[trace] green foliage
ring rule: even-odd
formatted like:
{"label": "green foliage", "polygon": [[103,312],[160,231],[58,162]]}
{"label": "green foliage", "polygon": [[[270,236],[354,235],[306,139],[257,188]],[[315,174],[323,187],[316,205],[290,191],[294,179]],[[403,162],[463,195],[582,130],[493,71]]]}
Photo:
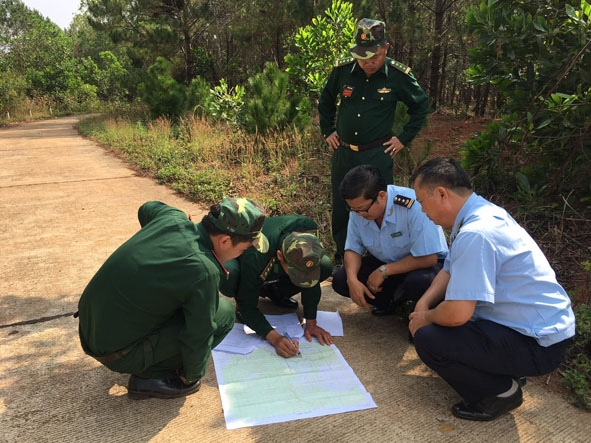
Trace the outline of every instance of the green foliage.
{"label": "green foliage", "polygon": [[477,138],[467,140],[462,146],[460,153],[463,158],[462,166],[470,169],[474,187],[482,193],[487,194],[495,192],[497,186],[501,186],[507,181],[508,177],[502,173],[499,165],[500,161],[501,150],[500,146],[506,133],[505,128],[498,122],[494,122],[486,126],[485,131],[481,132]]}
{"label": "green foliage", "polygon": [[156,63],[149,68],[145,82],[140,85],[140,90],[143,100],[148,106],[152,118],[157,118],[161,116],[165,116],[173,120],[177,121],[184,112],[187,101],[187,91],[184,85],[180,84],[172,77],[170,69],[170,63],[162,57],[158,57]]}
{"label": "green foliage", "polygon": [[199,76],[198,76],[192,80],[187,92],[187,110],[191,111],[195,115],[202,116],[206,115],[209,109],[211,108],[214,97],[209,85],[206,80]]}
{"label": "green foliage", "polygon": [[219,85],[217,85],[211,90],[212,98],[208,103],[207,113],[216,120],[230,123],[230,124],[238,125],[238,116],[244,104],[245,88],[240,85],[234,87],[230,87],[225,79],[221,79]]}
{"label": "green foliage", "polygon": [[[469,80],[476,84],[492,83],[502,98],[502,116],[500,121],[488,126],[476,141],[468,142],[464,147],[464,165],[472,171],[485,191],[516,192],[518,196],[528,192],[535,192],[537,196],[553,198],[574,191],[582,202],[591,188],[591,178],[588,173],[591,166],[591,136],[589,130],[589,119],[591,115],[591,58],[584,56],[591,50],[591,36],[590,5],[587,1],[527,0],[514,1],[498,0],[470,8],[467,15],[467,27],[476,37],[476,45],[470,52],[471,67],[468,71]],[[529,191],[523,188],[525,182]]]}
{"label": "green foliage", "polygon": [[576,334],[573,342],[569,348],[567,358],[569,365],[564,373],[563,383],[571,392],[572,401],[578,406],[587,410],[591,410],[591,307],[588,305],[580,305],[575,308],[576,324]]}
{"label": "green foliage", "polygon": [[194,49],[202,38],[213,15],[211,2],[205,0],[177,1],[145,0],[130,2],[118,0],[86,0],[88,21],[95,30],[107,34],[113,43],[125,46],[129,57],[142,69],[153,63],[154,55],[166,56],[170,61],[174,60],[174,72],[180,72],[179,80],[188,85],[195,76]]}
{"label": "green foliage", "polygon": [[11,71],[4,71],[0,77],[0,113],[3,115],[20,106],[25,99],[26,85],[27,87],[26,81],[23,77]]}
{"label": "green foliage", "polygon": [[297,128],[304,129],[309,125],[311,109],[311,103],[305,97],[298,95],[288,95],[288,74],[281,72],[277,66],[271,63],[267,63],[263,72],[249,79],[249,93],[246,99],[242,116],[243,127],[249,132],[265,134],[270,130],[282,130],[292,124]]}
{"label": "green foliage", "polygon": [[99,64],[95,72],[92,84],[97,86],[100,98],[107,101],[112,100],[118,100],[123,98],[127,93],[124,86],[124,82],[127,76],[128,72],[117,57],[110,51],[103,51],[99,53]]}
{"label": "green foliage", "polygon": [[0,107],[13,114],[24,114],[22,107],[27,107],[28,114],[33,115],[32,105],[47,104],[49,108],[58,113],[94,110],[97,106],[97,92],[100,87],[89,80],[89,73],[97,69],[91,60],[74,58],[72,39],[56,25],[23,5],[20,1],[11,0],[4,3],[0,16],[0,41],[3,49],[0,53],[0,75],[3,79],[2,88],[10,87],[10,93],[2,92],[2,103]]}
{"label": "green foliage", "polygon": [[294,38],[294,44],[297,51],[286,56],[285,60],[288,66],[286,70],[295,80],[299,86],[299,90],[309,92],[318,97],[331,70],[337,60],[350,57],[349,48],[353,40],[356,21],[352,14],[352,3],[339,0],[333,0],[331,7],[324,12],[324,16],[320,15],[312,19],[312,24],[299,29]]}

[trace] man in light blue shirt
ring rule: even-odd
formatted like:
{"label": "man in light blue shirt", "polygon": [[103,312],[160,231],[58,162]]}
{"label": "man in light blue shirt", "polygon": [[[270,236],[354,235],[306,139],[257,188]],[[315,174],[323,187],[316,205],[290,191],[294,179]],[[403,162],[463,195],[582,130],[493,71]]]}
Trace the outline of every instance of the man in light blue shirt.
{"label": "man in light blue shirt", "polygon": [[350,211],[344,257],[344,268],[333,275],[333,289],[339,294],[349,297],[358,305],[368,310],[371,303],[373,315],[387,315],[393,313],[396,302],[404,300],[418,301],[439,270],[447,253],[447,245],[442,229],[429,220],[421,210],[420,204],[415,201],[415,195],[412,189],[387,184],[378,169],[371,165],[360,165],[350,170],[345,176],[340,186],[340,192]]}
{"label": "man in light blue shirt", "polygon": [[553,371],[564,360],[569,340],[575,333],[575,320],[569,297],[557,281],[554,272],[540,248],[524,229],[504,210],[474,193],[468,176],[454,159],[436,158],[421,166],[411,179],[424,212],[437,224],[451,229],[449,254],[442,269],[410,315],[409,329],[413,335],[417,352],[421,359],[457,391],[464,400],[452,407],[452,413],[459,418],[482,421],[492,420],[522,404],[522,386],[526,376],[539,376]]}

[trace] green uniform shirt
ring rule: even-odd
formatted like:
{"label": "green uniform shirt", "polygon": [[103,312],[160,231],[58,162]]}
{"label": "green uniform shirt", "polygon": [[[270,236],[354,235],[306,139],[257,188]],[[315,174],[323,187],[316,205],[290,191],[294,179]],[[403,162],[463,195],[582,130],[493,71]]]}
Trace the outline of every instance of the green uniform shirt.
{"label": "green uniform shirt", "polygon": [[[236,259],[239,263],[240,273],[240,278],[235,297],[238,309],[245,323],[259,335],[265,337],[273,328],[257,307],[260,293],[264,281],[270,281],[288,277],[276,256],[277,250],[281,250],[281,244],[284,237],[292,232],[313,232],[317,231],[317,225],[312,219],[302,216],[292,215],[266,218],[262,231],[269,240],[269,251],[264,254],[260,253],[253,248],[249,248],[241,256]],[[311,288],[300,288],[293,285],[294,293],[301,292],[301,299],[304,310],[304,317],[311,320],[316,319],[317,307],[321,297],[321,288],[318,284]]]}
{"label": "green uniform shirt", "polygon": [[185,213],[160,202],[148,202],[139,208],[138,217],[142,228],[111,255],[94,276],[84,291],[79,302],[80,336],[83,348],[91,355],[99,356],[122,350],[143,340],[173,316],[181,314],[184,318],[185,326],[179,337],[186,380],[196,380],[203,376],[211,348],[216,325],[214,319],[219,303],[218,288],[223,269],[212,253],[213,246],[210,237],[203,227],[190,221]]}
{"label": "green uniform shirt", "polygon": [[[407,145],[418,133],[428,113],[429,107],[429,100],[422,88],[420,87],[409,68],[387,57],[384,66],[377,72],[368,78],[357,62],[353,61],[333,68],[320,97],[318,107],[321,131],[325,139],[336,130],[342,141],[357,145],[367,144],[390,135],[394,124],[397,102],[401,101],[406,104],[410,118],[398,138],[403,145]],[[340,102],[337,116],[337,101]]]}

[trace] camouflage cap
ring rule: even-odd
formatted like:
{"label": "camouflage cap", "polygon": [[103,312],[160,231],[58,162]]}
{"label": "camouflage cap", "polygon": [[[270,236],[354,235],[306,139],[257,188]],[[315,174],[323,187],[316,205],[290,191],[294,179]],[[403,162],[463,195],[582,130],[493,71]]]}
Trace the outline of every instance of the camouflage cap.
{"label": "camouflage cap", "polygon": [[306,233],[292,232],[285,237],[282,244],[282,253],[288,265],[288,274],[292,283],[300,287],[307,288],[312,287],[318,284],[320,277],[320,263],[324,253],[324,249],[320,241],[314,234]]}
{"label": "camouflage cap", "polygon": [[208,217],[212,224],[222,231],[230,235],[234,234],[249,237],[251,237],[253,247],[260,252],[267,253],[269,245],[267,238],[261,232],[265,219],[265,215],[264,211],[258,204],[247,198],[225,198],[220,205],[220,215],[216,218],[210,213]]}
{"label": "camouflage cap", "polygon": [[376,54],[378,46],[382,46],[387,42],[385,34],[385,23],[381,21],[365,18],[358,21],[356,28],[355,45],[350,48],[350,52],[354,58],[365,60],[372,57]]}

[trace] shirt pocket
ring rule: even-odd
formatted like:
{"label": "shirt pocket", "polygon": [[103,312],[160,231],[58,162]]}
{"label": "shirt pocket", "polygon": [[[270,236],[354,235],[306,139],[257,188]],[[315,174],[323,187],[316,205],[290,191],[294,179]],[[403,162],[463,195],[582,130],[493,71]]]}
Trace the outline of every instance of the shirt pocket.
{"label": "shirt pocket", "polygon": [[382,247],[385,252],[394,251],[407,255],[410,253],[411,241],[410,237],[407,232],[397,231],[398,232],[392,233],[388,236],[382,237]]}
{"label": "shirt pocket", "polygon": [[398,100],[392,87],[384,86],[382,87],[378,87],[373,89],[369,91],[367,95],[369,100],[373,102],[390,103],[394,103]]}

